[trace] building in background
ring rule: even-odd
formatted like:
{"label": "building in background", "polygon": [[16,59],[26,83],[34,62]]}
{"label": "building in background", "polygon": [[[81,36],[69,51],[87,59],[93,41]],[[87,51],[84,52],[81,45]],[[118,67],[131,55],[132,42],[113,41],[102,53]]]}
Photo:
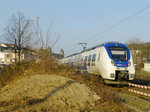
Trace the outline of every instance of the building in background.
{"label": "building in background", "polygon": [[36,51],[35,53],[35,49],[34,51],[31,47],[26,46],[28,47],[23,48],[22,52],[23,56],[22,60],[23,59],[24,60],[28,60],[29,61],[36,58],[37,56]]}
{"label": "building in background", "polygon": [[[0,68],[5,65],[9,65],[15,63],[17,63],[19,58],[18,56],[18,52],[19,51],[15,50],[15,45],[11,44],[9,44],[1,43],[0,46]],[[21,54],[21,61],[24,60],[29,61],[33,59],[37,59],[37,52],[30,47],[24,47],[23,49],[22,47]],[[49,51],[49,55],[53,56],[55,59],[60,59],[64,57],[64,52],[62,48],[59,52],[60,53],[54,53],[50,50],[52,49],[48,49],[51,51]],[[44,55],[46,54],[42,54],[40,55]]]}
{"label": "building in background", "polygon": [[60,59],[64,58],[64,50],[62,49],[58,52],[60,53],[51,53],[52,56],[56,59]]}
{"label": "building in background", "polygon": [[0,43],[0,65],[7,65],[15,63],[15,61],[17,57],[15,54],[15,52],[14,45],[10,44],[6,44],[2,43],[1,45]]}

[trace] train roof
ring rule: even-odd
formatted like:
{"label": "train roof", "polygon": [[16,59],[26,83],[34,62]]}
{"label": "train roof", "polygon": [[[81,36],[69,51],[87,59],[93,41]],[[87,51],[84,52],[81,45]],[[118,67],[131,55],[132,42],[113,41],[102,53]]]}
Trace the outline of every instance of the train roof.
{"label": "train roof", "polygon": [[79,53],[75,53],[66,57],[64,58],[66,58],[77,55],[78,54],[88,51],[98,48],[99,48],[107,44],[111,44],[109,45],[114,44],[121,44],[121,43],[114,41],[108,41],[110,42],[106,42],[96,46],[86,49],[83,51]]}
{"label": "train roof", "polygon": [[86,49],[83,51],[82,52],[90,51],[91,50],[104,46],[106,44],[121,44],[121,43],[114,41],[108,41],[110,42],[106,42],[96,46]]}
{"label": "train roof", "polygon": [[74,53],[74,54],[67,56],[64,58],[70,57],[81,53]]}

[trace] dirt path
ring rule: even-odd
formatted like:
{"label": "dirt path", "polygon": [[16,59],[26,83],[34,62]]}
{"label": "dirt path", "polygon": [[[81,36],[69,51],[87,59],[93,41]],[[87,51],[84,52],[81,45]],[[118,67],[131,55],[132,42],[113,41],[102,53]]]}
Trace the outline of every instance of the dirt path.
{"label": "dirt path", "polygon": [[48,75],[44,74],[42,75],[25,76],[17,80],[12,82],[8,85],[0,89],[0,111],[5,112],[11,111],[16,112],[44,112],[57,112],[62,111],[60,112],[74,111],[78,111],[86,109],[84,108],[89,108],[95,105],[94,102],[100,98],[84,84],[80,84],[75,81],[71,79],[56,75]]}

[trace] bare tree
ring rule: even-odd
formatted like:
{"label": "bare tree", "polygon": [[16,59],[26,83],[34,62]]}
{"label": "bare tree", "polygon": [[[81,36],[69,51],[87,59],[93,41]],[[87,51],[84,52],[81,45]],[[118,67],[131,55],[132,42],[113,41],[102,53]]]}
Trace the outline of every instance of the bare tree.
{"label": "bare tree", "polygon": [[14,14],[13,14],[9,21],[9,22],[8,26],[4,29],[4,33],[5,31],[4,36],[3,34],[5,40],[10,43],[15,44],[18,52],[18,56],[19,58],[18,60],[20,64],[21,58],[21,53],[22,47],[28,44],[29,44],[29,42],[31,38],[31,34],[30,30],[31,20],[26,18],[23,14],[24,13],[18,12]]}
{"label": "bare tree", "polygon": [[143,45],[143,50],[142,48],[144,60],[146,62],[150,62],[150,51],[149,53],[150,49],[150,43],[148,42],[144,44]]}
{"label": "bare tree", "polygon": [[139,44],[144,43],[138,38],[132,38],[125,43],[129,44]]}
{"label": "bare tree", "polygon": [[136,63],[136,70],[139,71],[140,71],[143,66],[143,64],[144,54],[143,56],[144,52],[143,54],[144,48],[143,50],[144,46],[144,43],[138,38],[133,38],[131,39],[126,43],[130,49],[131,51],[134,63],[135,65]]}
{"label": "bare tree", "polygon": [[59,40],[61,36],[61,34],[54,31],[54,22],[51,22],[48,28],[47,32],[43,37],[39,22],[39,17],[37,17],[37,22],[36,35],[38,42],[39,45],[40,43],[40,48],[43,48],[48,49],[48,48],[52,49],[56,44]]}

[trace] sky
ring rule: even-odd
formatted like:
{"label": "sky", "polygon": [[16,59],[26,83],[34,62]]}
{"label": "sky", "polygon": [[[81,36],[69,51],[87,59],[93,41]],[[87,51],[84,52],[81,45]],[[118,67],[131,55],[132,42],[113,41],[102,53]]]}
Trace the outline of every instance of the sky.
{"label": "sky", "polygon": [[[54,22],[53,29],[57,34],[61,33],[61,37],[53,49],[53,52],[58,52],[61,48],[65,51],[65,55],[69,55],[78,52],[82,51],[82,47],[77,43],[87,43],[87,48],[109,41],[116,41],[124,43],[132,39],[137,38],[144,42],[150,42],[150,0],[0,0],[0,35],[2,35],[1,30],[7,26],[8,22],[12,15],[19,11],[23,13],[26,17],[36,21],[36,18],[39,17],[39,21],[43,34],[45,34],[51,22]],[[0,43],[4,40],[0,39]]]}

